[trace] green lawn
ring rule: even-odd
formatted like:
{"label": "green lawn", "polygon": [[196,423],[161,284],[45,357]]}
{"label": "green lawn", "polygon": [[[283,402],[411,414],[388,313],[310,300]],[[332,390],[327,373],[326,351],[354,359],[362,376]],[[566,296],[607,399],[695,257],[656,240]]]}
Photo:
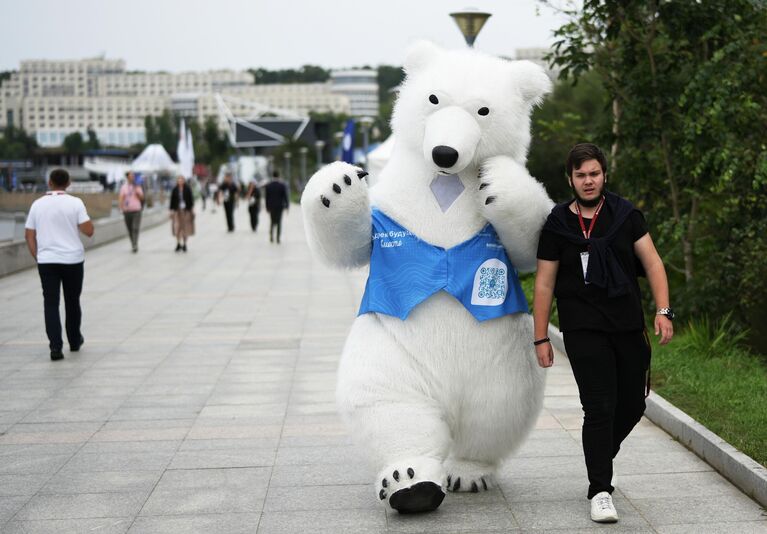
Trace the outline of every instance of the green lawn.
{"label": "green lawn", "polygon": [[763,465],[767,466],[767,366],[764,358],[753,355],[737,347],[729,347],[714,354],[696,349],[696,344],[688,342],[691,335],[688,328],[677,335],[669,345],[661,347],[654,343],[652,366],[652,388],[659,394],[725,440]]}

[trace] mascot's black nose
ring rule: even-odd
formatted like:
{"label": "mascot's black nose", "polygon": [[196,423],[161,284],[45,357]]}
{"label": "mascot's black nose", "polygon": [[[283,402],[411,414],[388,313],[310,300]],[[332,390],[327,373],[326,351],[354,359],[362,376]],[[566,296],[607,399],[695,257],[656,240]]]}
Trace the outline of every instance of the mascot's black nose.
{"label": "mascot's black nose", "polygon": [[432,149],[432,158],[436,165],[442,168],[450,168],[455,164],[459,156],[458,152],[449,146],[441,145]]}

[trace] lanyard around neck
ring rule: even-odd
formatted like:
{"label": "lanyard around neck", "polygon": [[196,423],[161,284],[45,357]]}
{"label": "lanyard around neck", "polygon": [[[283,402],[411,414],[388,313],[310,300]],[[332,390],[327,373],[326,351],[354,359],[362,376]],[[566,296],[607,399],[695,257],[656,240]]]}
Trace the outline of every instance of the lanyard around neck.
{"label": "lanyard around neck", "polygon": [[604,204],[605,197],[603,196],[598,204],[588,229],[588,232],[586,229],[583,217],[579,207],[577,199],[575,203],[576,212],[578,216],[579,222],[583,235],[585,239],[589,239],[592,232],[594,228],[598,217]]}

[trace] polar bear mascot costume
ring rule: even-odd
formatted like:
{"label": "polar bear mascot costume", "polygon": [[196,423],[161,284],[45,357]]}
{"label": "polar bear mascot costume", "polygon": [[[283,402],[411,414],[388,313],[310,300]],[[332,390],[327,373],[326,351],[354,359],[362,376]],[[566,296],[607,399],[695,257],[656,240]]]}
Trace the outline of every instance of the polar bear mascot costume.
{"label": "polar bear mascot costume", "polygon": [[486,491],[500,461],[519,446],[534,425],[542,405],[545,378],[534,353],[532,320],[516,272],[535,269],[538,236],[553,204],[540,184],[524,168],[530,139],[530,113],[552,86],[543,69],[528,61],[511,62],[470,50],[447,51],[425,41],[413,46],[405,62],[406,79],[400,91],[392,119],[395,147],[375,186],[368,188],[365,172],[340,161],[321,168],[307,183],[301,202],[309,246],[324,263],[344,269],[370,265],[369,277],[359,313],[353,324],[340,361],[336,401],[353,434],[377,464],[376,498],[402,513],[432,511],[440,505],[447,491]]}

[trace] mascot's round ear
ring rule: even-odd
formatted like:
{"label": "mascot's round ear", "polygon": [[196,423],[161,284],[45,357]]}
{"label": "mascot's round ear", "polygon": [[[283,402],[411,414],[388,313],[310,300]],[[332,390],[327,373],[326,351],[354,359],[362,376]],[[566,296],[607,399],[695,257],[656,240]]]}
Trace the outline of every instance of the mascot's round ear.
{"label": "mascot's round ear", "polygon": [[517,87],[525,101],[531,105],[535,105],[540,104],[543,96],[551,91],[552,87],[552,82],[542,67],[532,62],[524,60],[518,60],[509,62],[511,74],[511,80],[514,86]]}
{"label": "mascot's round ear", "polygon": [[417,42],[409,49],[404,65],[404,69],[407,74],[411,74],[420,70],[431,61],[440,55],[444,51],[430,41],[422,40]]}

